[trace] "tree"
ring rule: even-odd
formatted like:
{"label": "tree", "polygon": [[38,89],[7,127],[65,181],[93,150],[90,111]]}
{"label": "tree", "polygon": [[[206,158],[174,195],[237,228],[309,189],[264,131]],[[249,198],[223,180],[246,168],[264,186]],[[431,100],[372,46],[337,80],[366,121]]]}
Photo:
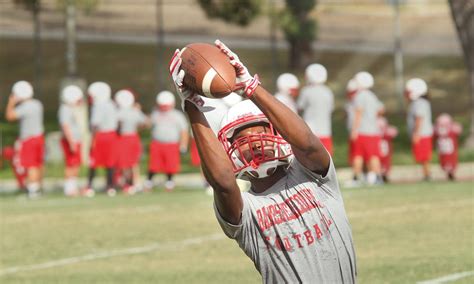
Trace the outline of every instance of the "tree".
{"label": "tree", "polygon": [[33,17],[34,31],[33,39],[34,43],[34,81],[33,83],[35,87],[35,92],[37,96],[41,96],[42,89],[41,82],[41,44],[40,40],[41,36],[41,28],[39,19],[40,9],[41,4],[39,0],[14,0],[14,3],[19,6],[23,6],[26,9],[32,12]]}
{"label": "tree", "polygon": [[459,39],[461,43],[469,75],[469,79],[471,96],[471,117],[470,134],[468,139],[466,142],[466,146],[470,148],[474,148],[474,2],[471,0],[449,0],[453,20],[455,24]]}
{"label": "tree", "polygon": [[316,38],[316,34],[317,24],[315,20],[310,18],[308,14],[312,11],[316,4],[316,0],[286,0],[286,8],[280,12],[280,25],[290,46],[289,63],[289,67],[293,69],[301,67],[311,58],[312,52],[311,44]]}
{"label": "tree", "polygon": [[[316,4],[316,0],[285,0],[286,7],[280,11],[270,15],[274,19],[278,19],[279,25],[283,32],[290,46],[289,59],[289,67],[293,69],[301,67],[310,58],[312,54],[311,44],[316,37],[316,30],[317,26],[316,21],[308,16]],[[221,19],[229,23],[236,24],[240,26],[246,26],[261,12],[262,0],[197,0],[208,17]]]}

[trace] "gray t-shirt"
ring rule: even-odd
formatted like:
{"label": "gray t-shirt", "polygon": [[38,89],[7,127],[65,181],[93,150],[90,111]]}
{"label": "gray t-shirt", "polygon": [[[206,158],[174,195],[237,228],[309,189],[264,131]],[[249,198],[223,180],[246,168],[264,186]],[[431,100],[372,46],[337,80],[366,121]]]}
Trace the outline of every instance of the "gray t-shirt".
{"label": "gray t-shirt", "polygon": [[152,133],[152,139],[163,143],[175,143],[179,142],[182,131],[188,131],[188,123],[183,113],[175,109],[169,111],[163,112],[156,110],[151,113]]}
{"label": "gray t-shirt", "polygon": [[354,100],[354,104],[355,110],[362,109],[362,114],[358,130],[359,134],[372,136],[376,135],[380,135],[380,130],[377,123],[377,119],[379,111],[383,109],[383,105],[378,99],[372,91],[368,90],[363,90],[356,94]]}
{"label": "gray t-shirt", "polygon": [[43,105],[39,100],[35,99],[30,99],[20,103],[19,105],[15,107],[15,113],[18,119],[20,124],[19,139],[25,139],[41,135],[44,133],[43,118]]}
{"label": "gray t-shirt", "polygon": [[354,102],[351,100],[345,104],[346,118],[346,127],[349,132],[351,131],[354,118]]}
{"label": "gray t-shirt", "polygon": [[331,90],[326,85],[310,85],[303,88],[299,96],[297,103],[298,109],[303,110],[303,118],[315,135],[319,137],[328,137],[332,136],[331,116],[334,109],[334,96]]}
{"label": "gray t-shirt", "polygon": [[130,108],[120,108],[118,111],[118,118],[120,125],[120,134],[125,135],[129,135],[137,133],[137,128],[142,124],[146,123],[146,117],[144,113],[140,110],[131,106]]}
{"label": "gray t-shirt", "polygon": [[91,124],[92,127],[97,127],[97,131],[104,132],[116,131],[118,127],[118,119],[117,108],[115,104],[110,100],[98,103],[92,105]]}
{"label": "gray t-shirt", "polygon": [[305,168],[294,158],[287,171],[288,174],[263,193],[247,192],[242,192],[243,204],[242,216],[240,225],[233,225],[225,221],[214,206],[217,218],[223,230],[228,237],[235,239],[241,248],[254,263],[256,268],[260,272],[264,283],[356,283],[356,261],[351,229],[344,207],[343,199],[339,187],[334,166],[332,160],[326,177],[316,174]]}
{"label": "gray t-shirt", "polygon": [[275,96],[276,100],[277,99],[289,108],[294,112],[297,113],[297,106],[295,101],[291,96],[290,94],[278,93],[276,93]]}
{"label": "gray t-shirt", "polygon": [[65,104],[61,104],[59,108],[58,113],[59,124],[62,126],[67,125],[69,128],[71,132],[72,138],[76,141],[81,141],[81,128],[78,115],[75,111],[75,108],[69,105]]}
{"label": "gray t-shirt", "polygon": [[416,117],[422,118],[422,121],[419,135],[423,137],[433,136],[433,130],[432,119],[431,106],[428,100],[420,98],[410,103],[407,120],[408,126],[409,134],[412,135],[414,130]]}

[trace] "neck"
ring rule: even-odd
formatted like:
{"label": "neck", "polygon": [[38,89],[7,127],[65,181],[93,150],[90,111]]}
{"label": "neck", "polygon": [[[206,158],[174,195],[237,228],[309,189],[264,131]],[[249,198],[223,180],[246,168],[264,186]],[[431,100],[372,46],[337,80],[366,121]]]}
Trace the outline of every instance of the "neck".
{"label": "neck", "polygon": [[286,171],[283,166],[279,166],[273,174],[267,177],[263,178],[251,178],[250,181],[252,186],[252,190],[257,193],[261,193],[265,191],[272,186],[277,182],[284,176],[286,175]]}

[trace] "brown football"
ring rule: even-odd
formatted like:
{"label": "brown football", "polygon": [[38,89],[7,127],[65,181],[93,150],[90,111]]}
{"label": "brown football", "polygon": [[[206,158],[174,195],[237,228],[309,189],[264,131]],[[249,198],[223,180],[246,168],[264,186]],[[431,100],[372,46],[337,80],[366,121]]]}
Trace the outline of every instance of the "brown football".
{"label": "brown football", "polygon": [[185,71],[184,84],[189,88],[203,96],[211,98],[221,98],[226,96],[233,91],[235,85],[236,75],[234,67],[230,63],[230,59],[214,45],[203,43],[194,43],[186,46],[181,53],[182,63],[181,68]]}

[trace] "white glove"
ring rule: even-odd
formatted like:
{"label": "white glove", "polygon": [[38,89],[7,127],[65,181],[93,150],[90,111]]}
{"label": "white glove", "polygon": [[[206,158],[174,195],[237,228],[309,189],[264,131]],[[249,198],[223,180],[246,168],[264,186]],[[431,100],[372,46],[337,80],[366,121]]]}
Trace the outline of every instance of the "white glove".
{"label": "white glove", "polygon": [[224,43],[219,40],[215,40],[215,44],[223,53],[227,55],[230,60],[231,65],[235,68],[237,77],[236,79],[235,92],[242,96],[249,98],[253,95],[256,89],[260,83],[258,74],[252,77],[248,70],[243,64],[240,60],[238,56],[227,47]]}
{"label": "white glove", "polygon": [[185,100],[189,101],[195,105],[197,109],[201,112],[207,112],[216,108],[204,105],[204,101],[201,96],[200,96],[189,89],[183,84],[183,80],[185,75],[185,71],[180,69],[182,61],[181,56],[181,52],[178,48],[171,59],[169,67],[170,74],[175,85],[177,92],[181,99],[181,107],[184,112]]}

